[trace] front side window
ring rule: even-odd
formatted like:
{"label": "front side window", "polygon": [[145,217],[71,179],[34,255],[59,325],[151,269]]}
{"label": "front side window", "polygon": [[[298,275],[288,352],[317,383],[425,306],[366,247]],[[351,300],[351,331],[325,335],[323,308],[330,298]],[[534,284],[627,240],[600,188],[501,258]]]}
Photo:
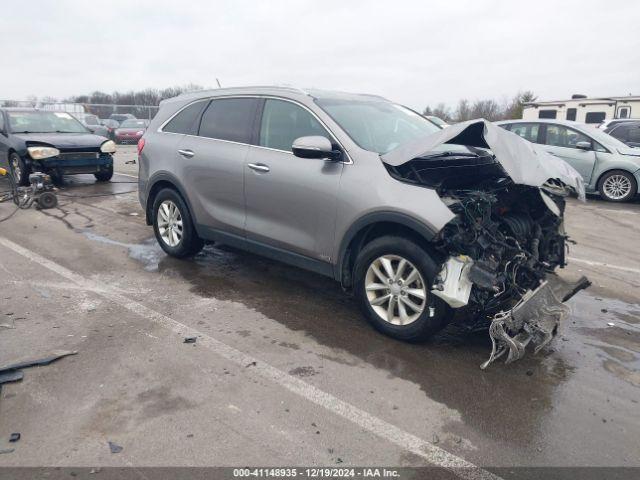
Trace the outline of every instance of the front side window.
{"label": "front side window", "polygon": [[196,135],[198,128],[198,122],[203,109],[207,105],[207,101],[201,101],[192,104],[183,109],[164,126],[163,131],[166,132],[191,135]]}
{"label": "front side window", "polygon": [[538,143],[538,136],[540,124],[536,123],[517,123],[511,125],[510,131],[523,138],[533,143]]}
{"label": "front side window", "polygon": [[[366,150],[383,154],[409,142],[436,132],[440,132],[441,128],[417,113],[399,105],[376,99],[352,99],[320,98],[315,101],[353,140],[357,145]],[[443,148],[450,150],[458,150],[468,152],[464,147],[453,145],[447,145]]]}
{"label": "front side window", "polygon": [[251,133],[257,104],[257,100],[252,98],[225,98],[212,100],[203,115],[200,124],[198,135],[205,137],[242,143],[250,143],[251,137]]}
{"label": "front side window", "polygon": [[9,123],[12,133],[88,133],[88,130],[76,119],[68,113],[64,112],[32,111],[8,111]]}
{"label": "front side window", "polygon": [[331,141],[331,137],[325,129],[313,115],[303,108],[293,103],[279,100],[267,99],[264,106],[262,117],[260,132],[259,145],[270,148],[287,151],[292,151],[292,145],[297,138],[308,136],[321,136],[325,137]]}
{"label": "front side window", "polygon": [[579,142],[589,142],[591,145],[591,139],[588,137],[574,130],[561,125],[548,124],[546,130],[546,144],[552,146],[570,148],[577,148],[576,145]]}

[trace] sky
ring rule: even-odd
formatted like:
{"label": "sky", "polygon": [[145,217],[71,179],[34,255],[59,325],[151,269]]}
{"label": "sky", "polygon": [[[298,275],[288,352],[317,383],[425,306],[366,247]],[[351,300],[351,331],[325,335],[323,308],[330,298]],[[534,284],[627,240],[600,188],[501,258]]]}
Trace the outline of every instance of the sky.
{"label": "sky", "polygon": [[317,0],[210,1],[114,0],[103,1],[43,0],[6,3],[0,17],[0,99],[22,100],[30,96],[63,98],[99,90],[107,92],[192,84],[215,88],[217,78],[224,87],[255,85],[286,85],[378,94],[416,109],[442,102],[454,106],[459,99],[493,98],[500,101],[523,90],[533,90],[541,100],[566,99],[576,92],[591,96],[640,95],[640,35],[637,28],[640,17],[640,2],[623,0],[570,1],[456,0],[437,1],[417,0]]}

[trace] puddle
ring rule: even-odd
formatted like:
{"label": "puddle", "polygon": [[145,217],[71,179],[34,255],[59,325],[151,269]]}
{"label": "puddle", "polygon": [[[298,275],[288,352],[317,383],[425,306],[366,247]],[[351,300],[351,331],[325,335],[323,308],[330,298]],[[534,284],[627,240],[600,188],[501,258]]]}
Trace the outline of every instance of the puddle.
{"label": "puddle", "polygon": [[116,241],[107,237],[101,236],[89,231],[82,231],[83,235],[89,239],[103,244],[112,245],[128,249],[130,258],[139,261],[143,266],[146,271],[154,272],[158,271],[160,261],[167,256],[159,245],[154,237],[147,240],[140,244],[132,244]]}

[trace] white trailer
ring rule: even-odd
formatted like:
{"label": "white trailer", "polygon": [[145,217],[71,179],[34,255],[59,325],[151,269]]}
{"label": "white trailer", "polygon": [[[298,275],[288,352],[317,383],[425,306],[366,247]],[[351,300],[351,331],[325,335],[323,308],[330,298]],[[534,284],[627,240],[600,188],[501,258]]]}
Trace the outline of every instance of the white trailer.
{"label": "white trailer", "polygon": [[544,119],[555,119],[568,120],[597,125],[605,121],[620,118],[635,118],[640,119],[640,96],[612,97],[588,98],[583,95],[574,95],[569,100],[529,102],[525,104],[522,118],[527,120]]}

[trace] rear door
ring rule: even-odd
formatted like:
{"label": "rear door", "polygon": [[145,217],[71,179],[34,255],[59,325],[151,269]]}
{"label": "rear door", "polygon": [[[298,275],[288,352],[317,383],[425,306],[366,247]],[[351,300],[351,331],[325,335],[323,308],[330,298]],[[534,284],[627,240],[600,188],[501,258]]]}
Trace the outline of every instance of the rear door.
{"label": "rear door", "polygon": [[180,178],[186,188],[199,227],[212,233],[224,232],[240,237],[244,235],[245,210],[244,187],[244,169],[258,104],[258,98],[214,98],[206,107],[200,119],[196,135],[185,135],[178,147],[178,160],[181,166]]}
{"label": "rear door", "polygon": [[[547,152],[564,160],[579,172],[582,176],[586,184],[589,185],[596,160],[596,154],[594,150],[597,145],[591,138],[572,128],[558,124],[547,123],[542,125],[544,129],[544,148]],[[576,146],[578,142],[587,142],[591,144],[591,150],[586,150],[580,149]]]}
{"label": "rear door", "polygon": [[310,111],[294,102],[276,99],[266,99],[262,109],[261,120],[256,136],[256,146],[250,148],[245,167],[245,185],[247,214],[246,229],[248,240],[293,252],[324,262],[329,262],[333,244],[339,183],[344,163],[318,159],[305,159],[294,156],[291,147],[296,138],[315,135],[324,136],[334,143],[333,137]]}

